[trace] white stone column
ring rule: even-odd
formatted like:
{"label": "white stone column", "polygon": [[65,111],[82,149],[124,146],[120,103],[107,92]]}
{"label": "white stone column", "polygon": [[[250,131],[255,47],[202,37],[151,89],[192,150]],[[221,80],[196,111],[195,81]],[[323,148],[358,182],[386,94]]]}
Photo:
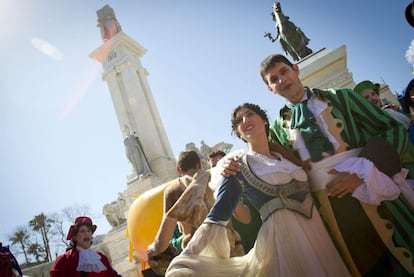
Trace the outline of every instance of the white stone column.
{"label": "white stone column", "polygon": [[111,95],[123,139],[130,132],[134,132],[139,138],[144,152],[152,171],[163,181],[170,180],[176,176],[175,163],[175,159],[164,128],[147,80],[148,73],[141,63],[140,59],[146,52],[145,48],[121,31],[90,54],[90,57],[102,64],[104,71],[102,76],[103,80],[107,82]]}

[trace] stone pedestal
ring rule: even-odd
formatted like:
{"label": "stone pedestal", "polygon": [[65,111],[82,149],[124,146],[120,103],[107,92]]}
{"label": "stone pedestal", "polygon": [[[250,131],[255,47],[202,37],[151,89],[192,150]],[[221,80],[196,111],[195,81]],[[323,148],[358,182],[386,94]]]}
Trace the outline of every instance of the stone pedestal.
{"label": "stone pedestal", "polygon": [[[356,85],[353,79],[353,75],[349,71],[347,67],[347,55],[345,46],[342,46],[335,50],[324,48],[308,56],[299,62],[298,65],[300,69],[300,74],[299,76],[303,84],[311,88],[318,88],[322,89],[344,87],[353,89]],[[380,89],[380,96],[382,100],[391,104],[395,104],[399,105],[398,99],[396,97],[391,91],[388,85],[383,82]],[[374,79],[370,81],[377,82]]]}
{"label": "stone pedestal", "polygon": [[[117,208],[112,210],[117,212],[120,214],[110,214],[111,218],[117,217],[117,221],[123,223],[113,227],[103,240],[104,241],[95,247],[105,253],[112,260],[112,265],[117,272],[124,277],[140,276],[141,268],[141,263],[133,258],[131,262],[129,259],[130,240],[127,236],[126,232],[127,228],[126,220],[128,215],[129,208],[137,196],[146,191],[165,183],[153,173],[145,176],[136,176],[134,173],[128,176],[127,188],[123,192],[118,194],[119,195],[118,200],[111,203],[110,205]],[[177,175],[172,177],[172,179],[177,177]]]}
{"label": "stone pedestal", "polygon": [[139,276],[140,270],[140,265],[129,261],[129,239],[126,238],[126,223],[113,229],[105,236],[104,241],[94,248],[105,253],[111,261],[112,266],[118,273],[124,277],[134,277]]}
{"label": "stone pedestal", "polygon": [[347,67],[347,60],[346,47],[343,46],[335,50],[332,50],[325,48],[313,53],[302,60],[298,64],[300,71],[299,77],[304,85],[313,88],[313,87],[322,89],[336,87],[344,87],[353,88],[355,85],[352,76]]}

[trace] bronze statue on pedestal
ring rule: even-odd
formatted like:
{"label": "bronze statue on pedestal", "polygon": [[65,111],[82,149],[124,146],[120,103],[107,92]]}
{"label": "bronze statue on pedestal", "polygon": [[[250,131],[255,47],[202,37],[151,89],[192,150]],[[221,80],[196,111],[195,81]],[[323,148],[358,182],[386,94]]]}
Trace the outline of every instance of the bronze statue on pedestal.
{"label": "bronze statue on pedestal", "polygon": [[282,47],[286,54],[290,54],[291,57],[296,61],[298,61],[312,53],[311,49],[307,47],[310,39],[306,37],[302,30],[289,20],[289,17],[284,15],[281,9],[279,1],[273,4],[273,10],[272,15],[273,19],[276,23],[277,36],[274,39],[271,33],[265,33],[265,37],[267,37],[273,42],[279,40]]}

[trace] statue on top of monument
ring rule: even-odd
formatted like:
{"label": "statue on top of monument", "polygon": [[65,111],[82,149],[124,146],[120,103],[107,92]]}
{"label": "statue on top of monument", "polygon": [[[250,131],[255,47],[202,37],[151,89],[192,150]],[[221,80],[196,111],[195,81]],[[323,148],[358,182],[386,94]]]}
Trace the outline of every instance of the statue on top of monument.
{"label": "statue on top of monument", "polygon": [[105,5],[104,7],[97,11],[98,18],[98,22],[97,27],[101,28],[100,29],[101,35],[103,42],[105,42],[121,31],[122,31],[121,27],[117,19],[116,18],[114,11],[109,5]]}
{"label": "statue on top of monument", "polygon": [[276,39],[272,37],[271,33],[265,33],[265,37],[267,37],[273,42],[279,40],[282,47],[286,54],[290,54],[291,57],[296,61],[298,61],[312,53],[311,49],[307,47],[310,40],[302,31],[302,30],[289,20],[289,17],[284,15],[279,2],[275,2],[273,5],[273,12],[271,13],[274,21],[276,22],[276,28],[277,34]]}
{"label": "statue on top of monument", "polygon": [[[146,157],[139,139],[135,134],[135,132],[131,132],[129,131],[124,139],[124,143],[127,157],[129,161],[132,165],[137,175],[138,176],[142,175],[146,175],[152,172]],[[130,129],[126,127],[128,130]]]}

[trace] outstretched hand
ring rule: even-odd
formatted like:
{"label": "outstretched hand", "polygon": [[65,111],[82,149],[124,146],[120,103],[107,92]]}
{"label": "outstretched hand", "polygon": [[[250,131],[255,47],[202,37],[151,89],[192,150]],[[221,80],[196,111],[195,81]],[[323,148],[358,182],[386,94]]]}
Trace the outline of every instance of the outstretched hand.
{"label": "outstretched hand", "polygon": [[222,176],[227,177],[237,174],[240,170],[240,164],[239,159],[241,159],[237,156],[235,156],[231,157],[223,158],[222,167],[220,172]]}
{"label": "outstretched hand", "polygon": [[329,182],[326,186],[326,192],[327,192],[329,196],[334,196],[340,198],[344,196],[349,193],[352,193],[359,185],[363,183],[363,180],[353,173],[352,174],[347,172],[339,172],[334,169],[328,171],[329,174],[333,174],[337,175],[336,178]]}
{"label": "outstretched hand", "polygon": [[147,248],[146,253],[147,257],[147,261],[152,257],[157,255],[159,253],[155,250],[155,246],[153,242],[152,244],[150,244]]}

